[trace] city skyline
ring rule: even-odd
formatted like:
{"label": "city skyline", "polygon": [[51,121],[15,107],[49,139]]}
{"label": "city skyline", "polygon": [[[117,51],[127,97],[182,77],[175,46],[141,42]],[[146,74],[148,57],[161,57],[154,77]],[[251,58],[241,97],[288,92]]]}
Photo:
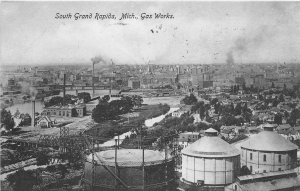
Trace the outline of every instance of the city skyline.
{"label": "city skyline", "polygon": [[[115,64],[202,64],[233,62],[238,63],[300,63],[300,39],[298,35],[300,31],[300,2],[190,2],[186,3],[176,2],[47,2],[2,2],[1,15],[1,64],[33,65],[56,64],[90,63],[93,57],[102,57],[105,64],[110,64],[112,59]],[[100,20],[92,19],[74,20],[74,13],[87,14],[93,13],[93,19],[96,14],[116,14],[117,20]],[[151,14],[160,13],[173,15],[175,19],[141,19],[141,13]],[[118,20],[122,13],[135,14],[139,19]],[[73,19],[55,19],[57,14],[73,14]]]}

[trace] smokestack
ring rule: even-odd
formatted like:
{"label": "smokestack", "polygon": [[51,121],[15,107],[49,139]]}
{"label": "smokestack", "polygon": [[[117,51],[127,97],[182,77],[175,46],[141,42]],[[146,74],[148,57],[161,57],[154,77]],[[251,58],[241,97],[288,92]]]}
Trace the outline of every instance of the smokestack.
{"label": "smokestack", "polygon": [[66,74],[64,74],[64,78],[63,91],[63,105],[65,105],[65,93],[66,79]]}
{"label": "smokestack", "polygon": [[35,100],[32,100],[32,115],[31,126],[34,127],[35,125]]}
{"label": "smokestack", "polygon": [[93,93],[92,91],[93,98],[95,96],[95,92],[94,81],[94,68],[95,62],[93,62],[92,65],[93,65],[92,72],[92,87]]}

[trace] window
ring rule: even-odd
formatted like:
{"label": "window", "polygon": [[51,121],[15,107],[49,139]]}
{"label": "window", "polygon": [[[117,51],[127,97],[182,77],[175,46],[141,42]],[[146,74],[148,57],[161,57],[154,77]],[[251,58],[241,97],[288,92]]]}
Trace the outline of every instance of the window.
{"label": "window", "polygon": [[263,170],[263,173],[266,173],[266,170]]}
{"label": "window", "polygon": [[264,153],[263,157],[263,161],[266,162],[266,155]]}
{"label": "window", "polygon": [[59,116],[61,116],[61,111],[59,111]]}
{"label": "window", "polygon": [[278,155],[278,162],[281,163],[281,155]]}
{"label": "window", "polygon": [[252,160],[252,153],[250,153],[250,160]]}
{"label": "window", "polygon": [[252,166],[250,166],[250,172],[252,172]]}
{"label": "window", "polygon": [[278,171],[281,171],[281,168],[278,168]]}

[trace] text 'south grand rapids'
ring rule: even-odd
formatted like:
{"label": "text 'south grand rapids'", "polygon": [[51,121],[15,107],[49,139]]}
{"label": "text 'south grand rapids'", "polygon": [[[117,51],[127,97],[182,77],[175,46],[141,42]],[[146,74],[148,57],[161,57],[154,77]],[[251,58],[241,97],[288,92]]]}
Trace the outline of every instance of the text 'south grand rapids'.
{"label": "text 'south grand rapids'", "polygon": [[121,20],[138,19],[142,20],[153,19],[174,19],[174,15],[169,13],[143,13],[139,14],[131,13],[122,13],[121,15],[117,16],[114,14],[110,13],[106,14],[94,13],[83,14],[79,13],[73,13],[75,14],[69,13],[64,14],[60,13],[56,13],[55,18],[56,19],[65,19],[84,20],[90,19],[101,20]]}

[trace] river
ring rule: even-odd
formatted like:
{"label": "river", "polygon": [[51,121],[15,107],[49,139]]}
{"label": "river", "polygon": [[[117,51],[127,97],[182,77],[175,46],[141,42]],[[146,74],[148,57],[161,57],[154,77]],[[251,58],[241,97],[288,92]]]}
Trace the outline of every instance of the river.
{"label": "river", "polygon": [[[6,110],[8,110],[13,114],[15,113],[17,109],[21,112],[19,113],[27,113],[31,115],[32,113],[32,103],[30,102],[26,102],[24,103],[18,103],[6,108]],[[41,113],[43,110],[44,104],[42,101],[38,100],[36,100],[35,109],[35,111]],[[102,96],[107,95],[109,94],[109,90],[95,90],[95,97],[98,96]],[[76,95],[76,90],[66,90],[66,94],[75,95]],[[92,96],[92,90],[78,90],[78,93],[83,92],[87,92],[91,94]],[[111,94],[118,94],[119,90],[112,90]],[[63,92],[61,91],[59,95],[59,96],[63,96]],[[47,99],[51,97],[49,97],[45,98]],[[52,97],[54,96],[50,96]]]}
{"label": "river", "polygon": [[168,114],[173,113],[173,112],[178,110],[179,108],[180,107],[176,107],[172,108],[172,106],[169,111],[165,114],[161,115],[157,117],[145,120],[145,126],[148,127],[152,127],[154,124],[159,122],[163,120]]}

